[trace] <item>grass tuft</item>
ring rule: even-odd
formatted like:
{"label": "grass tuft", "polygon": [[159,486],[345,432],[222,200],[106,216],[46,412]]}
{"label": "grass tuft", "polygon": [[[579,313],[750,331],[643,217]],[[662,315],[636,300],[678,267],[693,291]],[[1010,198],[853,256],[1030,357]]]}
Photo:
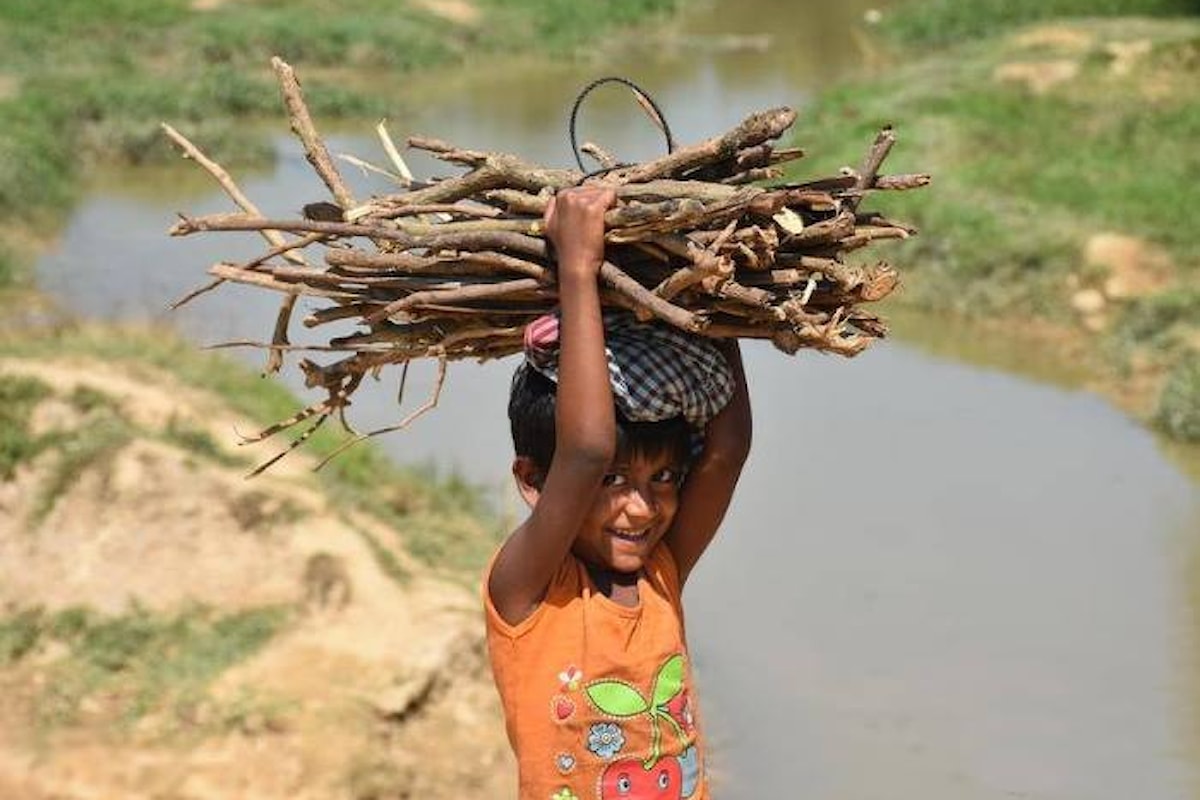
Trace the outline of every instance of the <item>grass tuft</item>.
{"label": "grass tuft", "polygon": [[412,575],[400,562],[394,553],[386,547],[374,536],[368,531],[359,526],[354,526],[357,531],[369,548],[376,563],[380,570],[399,586],[405,586],[410,583]]}
{"label": "grass tuft", "polygon": [[120,412],[120,405],[118,400],[107,393],[86,384],[80,384],[75,387],[67,398],[67,402],[78,411],[84,414],[100,411]]}
{"label": "grass tuft", "polygon": [[1133,300],[1127,305],[1106,337],[1104,345],[1109,357],[1120,367],[1128,364],[1136,353],[1150,353],[1160,363],[1173,363],[1184,353],[1195,333],[1200,317],[1200,288],[1177,288]]}
{"label": "grass tuft", "polygon": [[38,485],[35,498],[30,511],[30,525],[37,528],[47,518],[60,498],[66,494],[89,469],[107,463],[135,437],[135,430],[127,420],[114,412],[95,417],[76,430],[51,434],[56,455],[56,459]]}
{"label": "grass tuft", "polygon": [[26,609],[0,619],[0,666],[6,666],[18,661],[34,650],[38,644],[42,631],[42,612],[37,609]]}
{"label": "grass tuft", "polygon": [[1178,361],[1170,373],[1159,400],[1154,420],[1165,433],[1175,439],[1191,442],[1200,442],[1200,353],[1190,352]]}
{"label": "grass tuft", "polygon": [[213,463],[231,467],[244,466],[249,462],[245,459],[230,453],[220,446],[208,431],[172,414],[161,434],[164,441]]}
{"label": "grass tuft", "polygon": [[100,705],[110,721],[130,723],[159,707],[192,705],[210,682],[227,669],[254,654],[290,622],[291,612],[281,607],[263,607],[220,615],[206,608],[194,608],[171,614],[154,613],[138,607],[120,616],[103,616],[88,609],[74,608],[52,613],[39,610],[23,610],[0,620],[0,663],[13,664],[53,641],[65,646],[65,654],[47,667],[49,679],[36,707],[42,724],[70,724],[80,721],[84,702],[91,699],[93,707]]}
{"label": "grass tuft", "polygon": [[46,443],[44,437],[35,436],[30,429],[30,418],[34,409],[40,401],[52,394],[48,384],[34,378],[22,376],[4,376],[0,381],[0,480],[12,480],[18,465],[33,458],[44,449]]}

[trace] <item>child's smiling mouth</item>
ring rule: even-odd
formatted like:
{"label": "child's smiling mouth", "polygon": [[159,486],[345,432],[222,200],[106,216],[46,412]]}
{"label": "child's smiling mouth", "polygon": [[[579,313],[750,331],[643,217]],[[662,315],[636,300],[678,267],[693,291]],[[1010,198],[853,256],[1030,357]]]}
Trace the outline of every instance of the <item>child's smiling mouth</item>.
{"label": "child's smiling mouth", "polygon": [[648,526],[637,530],[626,530],[608,529],[608,533],[615,538],[629,542],[637,543],[646,539],[649,535],[652,527]]}

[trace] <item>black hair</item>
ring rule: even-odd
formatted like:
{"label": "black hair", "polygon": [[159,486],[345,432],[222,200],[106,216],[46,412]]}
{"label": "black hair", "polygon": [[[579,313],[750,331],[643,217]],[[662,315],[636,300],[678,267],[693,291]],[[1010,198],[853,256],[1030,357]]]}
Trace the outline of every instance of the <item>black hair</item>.
{"label": "black hair", "polygon": [[[513,376],[508,409],[515,454],[519,457],[528,457],[543,474],[548,470],[554,454],[556,435],[556,400],[557,384],[524,362]],[[629,421],[617,408],[616,413],[616,451],[619,458],[639,455],[653,457],[667,452],[677,458],[681,467],[686,469],[692,459],[695,432],[682,416],[654,422]]]}

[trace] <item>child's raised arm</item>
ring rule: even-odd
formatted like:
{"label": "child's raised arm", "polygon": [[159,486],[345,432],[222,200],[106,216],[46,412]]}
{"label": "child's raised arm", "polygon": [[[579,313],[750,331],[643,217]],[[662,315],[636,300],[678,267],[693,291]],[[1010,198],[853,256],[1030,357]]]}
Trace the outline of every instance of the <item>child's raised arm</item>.
{"label": "child's raised arm", "polygon": [[534,505],[530,517],[509,536],[493,564],[488,587],[493,606],[509,624],[517,624],[531,614],[543,598],[552,576],[567,554],[614,457],[616,437],[615,413],[609,380],[597,276],[604,257],[604,213],[616,199],[613,190],[604,188],[583,187],[560,192],[548,207],[545,218],[546,234],[555,247],[561,317],[559,334],[560,346],[554,455],[546,475],[537,475],[529,460],[518,458],[513,467],[523,496]]}
{"label": "child's raised arm", "polygon": [[752,417],[749,396],[739,346],[736,339],[719,344],[732,370],[736,384],[734,395],[726,406],[707,424],[703,450],[688,474],[681,491],[678,511],[664,539],[677,563],[681,585],[685,582],[690,572],[713,538],[726,512],[750,449],[752,434]]}

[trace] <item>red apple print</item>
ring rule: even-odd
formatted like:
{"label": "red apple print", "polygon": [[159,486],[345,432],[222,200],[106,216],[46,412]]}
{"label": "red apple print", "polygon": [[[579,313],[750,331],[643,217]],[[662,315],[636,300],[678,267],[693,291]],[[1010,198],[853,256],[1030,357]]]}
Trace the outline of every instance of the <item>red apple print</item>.
{"label": "red apple print", "polygon": [[617,761],[609,765],[602,774],[600,787],[602,800],[681,800],[682,776],[678,759],[671,757],[660,759],[648,770],[640,759],[634,758]]}
{"label": "red apple print", "polygon": [[552,705],[553,713],[556,720],[560,722],[564,721],[572,715],[575,709],[574,702],[569,698],[562,695],[557,695],[553,698]]}

